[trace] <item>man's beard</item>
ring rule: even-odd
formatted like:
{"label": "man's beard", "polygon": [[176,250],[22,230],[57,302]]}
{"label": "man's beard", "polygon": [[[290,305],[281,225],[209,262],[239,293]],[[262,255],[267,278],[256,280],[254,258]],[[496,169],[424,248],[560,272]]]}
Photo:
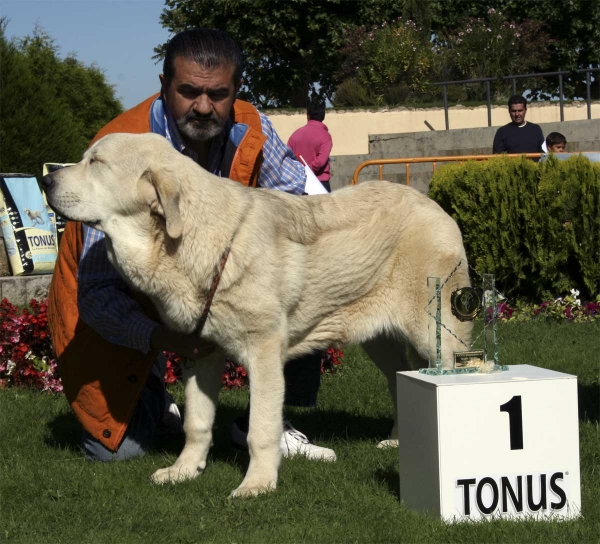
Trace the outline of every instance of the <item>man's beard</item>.
{"label": "man's beard", "polygon": [[211,139],[218,135],[224,128],[226,121],[219,118],[213,113],[209,116],[201,116],[191,110],[183,117],[177,120],[176,123],[180,133],[190,141],[206,141]]}

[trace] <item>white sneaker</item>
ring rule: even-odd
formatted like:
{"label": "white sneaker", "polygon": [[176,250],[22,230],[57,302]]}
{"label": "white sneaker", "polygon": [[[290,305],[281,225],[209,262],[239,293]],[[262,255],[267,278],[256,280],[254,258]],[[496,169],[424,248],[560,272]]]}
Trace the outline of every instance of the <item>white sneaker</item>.
{"label": "white sneaker", "polygon": [[399,444],[397,439],[388,439],[382,441],[378,443],[377,448],[380,449],[398,448]]}
{"label": "white sneaker", "polygon": [[307,437],[292,426],[288,421],[284,421],[284,428],[280,446],[282,453],[284,457],[292,457],[296,455],[302,455],[311,460],[332,461],[336,461],[336,455],[334,451],[330,449],[311,444]]}
{"label": "white sneaker", "polygon": [[[333,450],[311,444],[306,436],[294,428],[288,421],[284,421],[284,427],[280,445],[281,452],[284,457],[292,457],[296,455],[303,455],[309,459],[313,460],[336,461],[336,455]],[[232,441],[238,446],[247,449],[247,434],[238,427],[237,422],[234,422],[232,429]]]}

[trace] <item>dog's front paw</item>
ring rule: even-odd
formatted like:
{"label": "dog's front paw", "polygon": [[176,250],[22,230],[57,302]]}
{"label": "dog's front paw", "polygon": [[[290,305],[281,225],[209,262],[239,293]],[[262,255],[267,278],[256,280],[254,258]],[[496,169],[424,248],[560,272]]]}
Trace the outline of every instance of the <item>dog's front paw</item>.
{"label": "dog's front paw", "polygon": [[178,465],[176,464],[167,468],[157,470],[151,477],[151,481],[156,484],[175,483],[181,482],[187,480],[193,479],[203,472],[203,468],[199,466],[195,467],[190,467],[183,465]]}
{"label": "dog's front paw", "polygon": [[231,493],[230,497],[234,498],[241,497],[250,497],[269,492],[274,491],[276,487],[276,483],[272,482],[265,485],[257,484],[247,484],[243,482],[238,488]]}

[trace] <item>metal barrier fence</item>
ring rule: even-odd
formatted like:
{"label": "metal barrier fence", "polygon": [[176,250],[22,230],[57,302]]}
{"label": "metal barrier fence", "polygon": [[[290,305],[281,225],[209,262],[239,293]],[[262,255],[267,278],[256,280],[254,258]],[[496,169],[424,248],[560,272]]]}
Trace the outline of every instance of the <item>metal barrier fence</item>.
{"label": "metal barrier fence", "polygon": [[[516,83],[517,79],[543,78],[558,76],[559,82],[559,92],[560,120],[564,122],[563,76],[578,73],[586,73],[586,85],[587,119],[591,119],[591,73],[598,72],[600,76],[600,68],[588,68],[571,71],[565,71],[538,73],[519,75],[512,75],[501,78],[484,78],[467,80],[440,82],[434,83],[434,86],[443,86],[443,93],[446,131],[449,130],[449,120],[447,90],[448,85],[454,85],[476,83],[486,83],[486,88],[488,119],[488,127],[491,127],[491,95],[490,82],[495,81],[499,79],[512,82],[512,95],[517,94],[516,87]],[[600,83],[600,77],[596,76],[596,82]]]}
{"label": "metal barrier fence", "polygon": [[361,170],[368,166],[379,165],[379,180],[383,180],[383,167],[387,164],[405,164],[406,172],[406,185],[410,187],[410,165],[421,163],[432,163],[433,167],[433,174],[437,169],[437,163],[450,162],[462,162],[470,160],[474,160],[478,161],[489,160],[490,158],[504,156],[513,157],[540,158],[542,153],[530,153],[526,154],[484,155],[443,156],[402,158],[394,159],[379,159],[369,160],[362,163],[355,169],[352,179],[351,185],[358,185],[358,177]]}

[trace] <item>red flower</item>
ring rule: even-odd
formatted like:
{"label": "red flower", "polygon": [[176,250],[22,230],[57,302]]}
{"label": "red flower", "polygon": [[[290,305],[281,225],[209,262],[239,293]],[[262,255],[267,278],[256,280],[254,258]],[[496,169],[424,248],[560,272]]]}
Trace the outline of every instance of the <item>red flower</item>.
{"label": "red flower", "polygon": [[321,373],[332,373],[336,372],[338,367],[342,364],[344,355],[343,351],[333,348],[329,348],[322,354],[321,365]]}
{"label": "red flower", "polygon": [[62,391],[62,386],[57,375],[53,350],[47,328],[47,305],[34,300],[30,301],[30,308],[21,310],[4,298],[0,303],[0,387],[19,385],[39,388],[48,391]]}
{"label": "red flower", "polygon": [[[33,299],[29,302],[29,307],[21,310],[6,299],[0,302],[0,388],[15,386],[35,387],[43,391],[59,392],[63,389],[57,370],[55,356],[48,329],[47,302]],[[248,377],[246,369],[241,365],[227,360],[222,377],[222,385],[227,388],[240,388],[248,385]],[[172,384],[181,380],[182,370],[180,358],[173,353],[164,353],[167,357],[167,366],[164,378],[166,383]],[[322,354],[322,372],[333,372],[342,362],[344,352],[331,348]],[[590,312],[599,312],[600,305],[596,305]]]}
{"label": "red flower", "polygon": [[179,357],[173,353],[165,352],[163,353],[167,358],[167,365],[166,372],[164,378],[165,383],[172,384],[180,381],[182,373],[180,356]]}

